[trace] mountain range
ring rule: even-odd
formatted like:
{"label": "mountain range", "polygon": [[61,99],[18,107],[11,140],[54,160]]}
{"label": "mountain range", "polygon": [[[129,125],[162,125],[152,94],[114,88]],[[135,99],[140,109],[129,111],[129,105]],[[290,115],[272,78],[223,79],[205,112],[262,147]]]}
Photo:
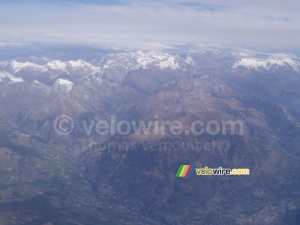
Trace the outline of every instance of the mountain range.
{"label": "mountain range", "polygon": [[[71,53],[59,50],[55,52],[30,53],[15,57],[0,57],[0,167],[3,172],[0,176],[0,225],[27,224],[185,224],[280,225],[300,223],[300,185],[299,181],[300,157],[300,59],[293,55],[283,54],[251,54],[222,51],[110,51],[94,50],[88,53],[78,50]],[[88,135],[84,125],[99,121],[109,121],[113,115],[119,121],[181,121],[185,130],[195,121],[242,121],[244,128],[242,135],[232,134],[174,135],[169,132],[158,135],[152,133],[138,134],[133,131],[125,135],[115,134],[99,135],[94,129]],[[176,178],[177,169],[183,164],[191,164],[198,167],[250,168],[250,176],[198,176],[194,174],[188,178]],[[72,119],[74,128],[68,135],[60,135],[54,128],[55,121],[62,115]]]}

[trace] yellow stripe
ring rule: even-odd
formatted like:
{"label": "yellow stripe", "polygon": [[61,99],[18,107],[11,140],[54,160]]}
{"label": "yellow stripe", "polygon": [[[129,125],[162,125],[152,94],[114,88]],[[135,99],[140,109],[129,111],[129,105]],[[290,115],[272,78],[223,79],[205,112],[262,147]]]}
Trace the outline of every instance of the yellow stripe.
{"label": "yellow stripe", "polygon": [[183,167],[180,174],[180,177],[184,177],[185,176],[188,169],[188,165],[183,165]]}

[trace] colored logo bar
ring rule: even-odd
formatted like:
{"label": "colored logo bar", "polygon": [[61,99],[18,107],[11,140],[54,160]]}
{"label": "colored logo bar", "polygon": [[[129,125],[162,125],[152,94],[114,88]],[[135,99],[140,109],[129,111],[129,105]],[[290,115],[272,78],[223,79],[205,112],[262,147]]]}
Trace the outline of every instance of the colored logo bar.
{"label": "colored logo bar", "polygon": [[193,165],[180,165],[180,166],[177,172],[176,177],[188,177],[192,174],[191,172],[193,169]]}

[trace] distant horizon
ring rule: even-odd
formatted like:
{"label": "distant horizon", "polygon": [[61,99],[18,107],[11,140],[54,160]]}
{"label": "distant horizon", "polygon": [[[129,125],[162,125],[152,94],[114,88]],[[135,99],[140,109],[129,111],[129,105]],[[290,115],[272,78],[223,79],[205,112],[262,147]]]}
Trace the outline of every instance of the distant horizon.
{"label": "distant horizon", "polygon": [[226,47],[237,46],[250,49],[267,48],[286,52],[300,50],[299,40],[300,36],[300,16],[298,12],[299,4],[296,0],[281,1],[277,0],[269,1],[247,1],[229,0],[225,2],[220,0],[209,1],[205,0],[200,2],[195,0],[179,0],[171,1],[167,0],[157,1],[117,0],[111,1],[103,0],[97,1],[93,0],[83,1],[85,0],[65,1],[60,0],[52,1],[39,1],[31,0],[25,1],[14,0],[10,1],[0,1],[0,42],[25,43],[53,43],[65,45],[69,44],[98,47],[109,49],[175,49],[179,46],[213,46]]}
{"label": "distant horizon", "polygon": [[58,52],[63,50],[72,51],[77,51],[82,52],[87,51],[119,53],[124,52],[134,52],[139,51],[148,52],[152,51],[163,52],[167,52],[175,54],[178,53],[199,53],[203,51],[210,52],[218,52],[232,54],[237,56],[252,57],[261,57],[266,58],[270,57],[281,58],[285,58],[287,57],[295,59],[300,59],[300,50],[295,49],[293,50],[265,48],[250,48],[235,46],[227,46],[205,45],[197,45],[174,46],[171,48],[114,48],[109,46],[105,47],[101,46],[96,46],[85,44],[77,44],[71,43],[67,44],[63,43],[32,43],[18,42],[20,43],[12,42],[0,42],[0,59],[7,53],[13,53],[15,50],[17,55],[20,50],[25,54],[32,54],[51,51]]}

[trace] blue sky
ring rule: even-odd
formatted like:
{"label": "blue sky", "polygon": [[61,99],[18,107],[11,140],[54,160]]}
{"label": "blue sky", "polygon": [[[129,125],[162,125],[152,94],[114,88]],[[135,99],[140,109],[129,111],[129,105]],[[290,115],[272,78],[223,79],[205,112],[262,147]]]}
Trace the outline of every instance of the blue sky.
{"label": "blue sky", "polygon": [[27,43],[52,43],[88,45],[109,48],[146,48],[150,49],[159,48],[173,48],[187,44],[199,46],[238,46],[251,48],[300,49],[300,5],[299,0],[250,0],[154,0],[150,1],[146,0],[115,0],[111,1],[99,0],[77,0],[73,1],[53,0],[38,1],[30,0],[0,0],[0,42]]}

